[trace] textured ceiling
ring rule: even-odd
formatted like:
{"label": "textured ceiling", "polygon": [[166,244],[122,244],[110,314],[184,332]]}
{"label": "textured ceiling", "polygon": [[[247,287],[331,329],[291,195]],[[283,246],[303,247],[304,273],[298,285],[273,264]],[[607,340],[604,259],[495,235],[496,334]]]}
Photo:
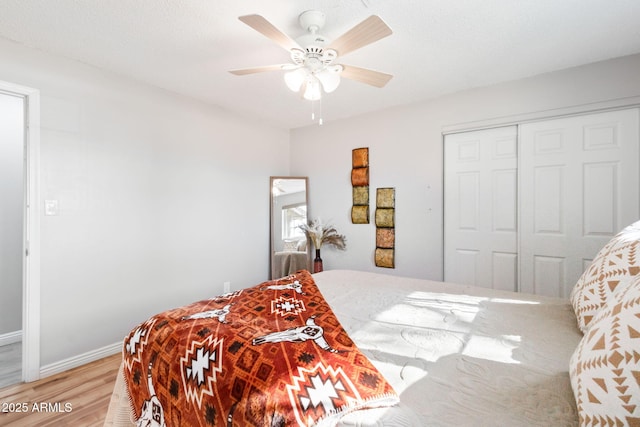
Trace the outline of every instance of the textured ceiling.
{"label": "textured ceiling", "polygon": [[236,77],[227,70],[288,62],[287,52],[238,20],[237,16],[258,13],[294,39],[305,32],[298,26],[297,17],[304,10],[317,9],[326,13],[326,25],[322,32],[332,40],[370,15],[377,14],[394,30],[393,35],[340,58],[339,62],[386,72],[395,76],[386,87],[380,89],[344,79],[337,91],[322,98],[322,115],[325,122],[394,106],[412,103],[463,90],[640,52],[640,0],[627,0],[295,0],[0,0],[0,36],[15,41],[137,79],[280,127],[291,128],[310,125],[311,105],[286,88],[280,71]]}

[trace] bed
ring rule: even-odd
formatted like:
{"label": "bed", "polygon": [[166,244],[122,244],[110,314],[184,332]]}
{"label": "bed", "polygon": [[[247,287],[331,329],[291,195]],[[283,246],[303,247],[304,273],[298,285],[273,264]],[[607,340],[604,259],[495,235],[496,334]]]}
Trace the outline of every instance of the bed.
{"label": "bed", "polygon": [[[349,412],[340,419],[338,426],[472,426],[483,425],[526,426],[570,426],[578,424],[578,416],[569,373],[569,361],[583,335],[578,328],[573,308],[568,300],[542,297],[447,283],[398,277],[382,274],[343,270],[314,273],[313,279],[348,335],[397,393],[399,404]],[[117,381],[105,425],[132,425],[129,398],[122,374]]]}
{"label": "bed", "polygon": [[[155,315],[130,332],[124,340],[122,368],[114,386],[105,426],[130,426],[136,418],[140,425],[316,426],[640,426],[640,220],[621,231],[602,248],[575,285],[568,300],[344,269],[311,274],[305,271]],[[170,326],[196,333],[189,338],[169,332]],[[209,342],[211,351],[202,353],[189,342]],[[216,362],[204,377],[203,362]],[[179,372],[173,374],[172,360],[180,359]],[[202,418],[185,420],[195,412],[202,412]],[[211,396],[221,404],[206,403]],[[232,371],[240,365],[245,372]],[[218,351],[222,358],[211,356]]]}

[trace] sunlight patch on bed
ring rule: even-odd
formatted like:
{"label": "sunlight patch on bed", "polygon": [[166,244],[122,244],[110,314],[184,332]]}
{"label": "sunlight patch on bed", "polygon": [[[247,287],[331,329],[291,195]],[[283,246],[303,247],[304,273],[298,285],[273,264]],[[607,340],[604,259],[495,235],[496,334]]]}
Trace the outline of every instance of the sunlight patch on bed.
{"label": "sunlight patch on bed", "polygon": [[373,312],[370,318],[375,321],[396,325],[422,327],[428,326],[429,328],[462,331],[466,330],[469,324],[473,322],[481,308],[481,303],[488,300],[487,298],[464,295],[456,295],[415,291],[411,293],[397,303],[378,312]]}
{"label": "sunlight patch on bed", "polygon": [[477,306],[483,301],[489,300],[488,298],[461,294],[450,294],[416,291],[415,291],[408,294],[406,298],[407,301],[411,301],[418,305],[419,305],[421,301],[430,305],[443,303],[458,304],[465,306]]}
{"label": "sunlight patch on bed", "polygon": [[[372,355],[380,369],[403,369],[409,378],[424,376],[427,372],[412,366],[404,366],[407,360],[397,359],[398,354],[411,354],[415,360],[425,364],[435,363],[448,356],[463,355],[479,359],[508,364],[520,364],[513,354],[521,345],[521,337],[517,335],[502,335],[488,336],[486,310],[488,304],[531,305],[540,304],[536,301],[518,300],[507,298],[489,298],[485,297],[431,292],[415,291],[388,305],[382,306],[368,314],[369,321],[360,324],[358,329],[350,331],[355,341],[368,344],[360,347]],[[399,331],[401,339],[389,341],[388,336],[397,336]]]}
{"label": "sunlight patch on bed", "polygon": [[531,305],[539,305],[540,303],[539,301],[523,300],[512,299],[500,298],[491,298],[490,301],[495,303],[510,304]]}
{"label": "sunlight patch on bed", "polygon": [[508,335],[504,335],[498,338],[485,336],[473,335],[469,339],[461,354],[476,358],[510,364],[520,364],[520,361],[513,359],[513,351],[518,348],[521,340],[521,336]]}

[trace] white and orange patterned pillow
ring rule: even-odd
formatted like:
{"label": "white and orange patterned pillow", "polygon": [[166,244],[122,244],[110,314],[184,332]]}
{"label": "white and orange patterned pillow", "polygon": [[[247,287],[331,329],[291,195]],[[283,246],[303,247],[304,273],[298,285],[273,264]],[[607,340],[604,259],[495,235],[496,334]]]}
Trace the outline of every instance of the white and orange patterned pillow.
{"label": "white and orange patterned pillow", "polygon": [[620,285],[620,289],[611,297],[594,318],[590,328],[579,344],[570,361],[571,383],[576,400],[580,426],[640,426],[640,276],[636,276]]}
{"label": "white and orange patterned pillow", "polygon": [[608,242],[598,253],[589,267],[582,275],[571,292],[570,299],[575,312],[580,330],[584,333],[588,331],[592,320],[611,295],[615,293],[621,282],[630,277],[640,273],[640,220],[625,228]]}

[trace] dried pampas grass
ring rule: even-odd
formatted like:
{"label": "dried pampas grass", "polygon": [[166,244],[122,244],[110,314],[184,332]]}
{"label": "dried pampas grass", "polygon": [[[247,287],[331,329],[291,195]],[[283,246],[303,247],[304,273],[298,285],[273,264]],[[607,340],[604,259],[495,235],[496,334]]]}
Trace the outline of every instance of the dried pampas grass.
{"label": "dried pampas grass", "polygon": [[346,250],[346,237],[338,233],[335,227],[331,225],[323,225],[319,219],[310,221],[308,224],[301,225],[300,228],[312,242],[316,249],[320,249],[324,245],[332,246],[339,250]]}

